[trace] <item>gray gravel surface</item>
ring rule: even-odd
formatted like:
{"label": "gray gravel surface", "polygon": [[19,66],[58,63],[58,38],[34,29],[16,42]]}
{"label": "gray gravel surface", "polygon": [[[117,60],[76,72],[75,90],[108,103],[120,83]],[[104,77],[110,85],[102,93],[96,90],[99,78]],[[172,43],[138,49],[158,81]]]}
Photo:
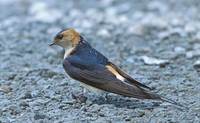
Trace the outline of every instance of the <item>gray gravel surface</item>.
{"label": "gray gravel surface", "polygon": [[[200,83],[199,79],[200,73],[200,4],[199,0],[131,0],[127,1],[119,0],[103,0],[99,1],[91,0],[45,0],[41,1],[35,0],[0,0],[0,106],[0,123],[58,123],[95,122],[121,123],[125,122],[136,123],[174,122],[187,123],[200,123]],[[78,82],[71,79],[66,75],[62,67],[63,50],[58,47],[49,47],[48,45],[57,32],[66,27],[73,27],[83,34],[93,46],[139,81],[153,88],[155,92],[179,102],[189,107],[189,111],[182,111],[169,104],[146,100],[138,100],[111,94],[108,100],[104,100],[103,95],[89,92],[86,93],[88,100],[84,103],[76,103],[70,93],[81,93],[83,89]]]}

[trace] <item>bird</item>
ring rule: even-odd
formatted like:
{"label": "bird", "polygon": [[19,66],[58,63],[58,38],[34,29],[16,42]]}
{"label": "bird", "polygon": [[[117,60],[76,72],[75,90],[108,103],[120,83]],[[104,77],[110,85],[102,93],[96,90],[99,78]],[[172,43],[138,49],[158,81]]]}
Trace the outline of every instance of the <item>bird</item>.
{"label": "bird", "polygon": [[80,82],[85,86],[83,87],[89,88],[94,90],[98,90],[112,93],[128,97],[140,99],[147,99],[163,101],[173,104],[177,106],[184,107],[184,106],[177,102],[153,92],[151,88],[145,85],[134,79],[128,74],[122,70],[116,65],[113,63],[101,53],[91,46],[87,40],[77,31],[73,28],[66,28],[57,33],[53,40],[53,41],[50,45],[50,46],[55,45],[57,45],[65,49],[63,64],[63,67],[65,71],[71,78],[76,80]]}

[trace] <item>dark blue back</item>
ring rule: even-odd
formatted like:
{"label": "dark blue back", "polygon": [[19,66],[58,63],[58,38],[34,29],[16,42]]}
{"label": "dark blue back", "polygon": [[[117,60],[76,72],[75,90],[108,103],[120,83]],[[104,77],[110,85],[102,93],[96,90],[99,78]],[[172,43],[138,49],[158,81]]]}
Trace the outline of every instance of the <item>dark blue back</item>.
{"label": "dark blue back", "polygon": [[77,45],[77,46],[73,52],[73,56],[79,57],[81,60],[86,61],[90,64],[101,64],[106,65],[108,63],[108,59],[96,50],[95,49],[91,47],[89,43],[83,40]]}

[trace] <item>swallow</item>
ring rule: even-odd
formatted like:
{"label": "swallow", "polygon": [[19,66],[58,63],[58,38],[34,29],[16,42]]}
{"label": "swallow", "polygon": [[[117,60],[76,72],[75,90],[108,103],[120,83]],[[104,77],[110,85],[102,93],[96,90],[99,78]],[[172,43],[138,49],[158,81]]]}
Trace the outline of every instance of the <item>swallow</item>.
{"label": "swallow", "polygon": [[116,94],[139,99],[147,99],[165,101],[172,104],[183,107],[182,105],[172,100],[159,95],[155,93],[151,92],[151,88],[139,82],[126,73],[118,67],[102,54],[92,47],[76,30],[72,28],[68,28],[61,31],[54,37],[53,43],[49,46],[56,45],[60,46],[65,49],[64,59],[63,62],[63,66],[66,73],[72,78],[79,81],[88,87]]}

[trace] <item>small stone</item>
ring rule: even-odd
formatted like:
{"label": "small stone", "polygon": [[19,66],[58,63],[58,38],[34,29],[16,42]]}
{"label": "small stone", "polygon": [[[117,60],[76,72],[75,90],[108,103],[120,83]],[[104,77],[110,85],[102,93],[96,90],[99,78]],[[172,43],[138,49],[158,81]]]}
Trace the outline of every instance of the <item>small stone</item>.
{"label": "small stone", "polygon": [[131,118],[126,118],[125,121],[131,121]]}
{"label": "small stone", "polygon": [[176,26],[183,25],[183,21],[179,18],[172,18],[172,20],[170,22],[171,25]]}
{"label": "small stone", "polygon": [[199,69],[200,67],[200,60],[197,61],[193,64],[194,68],[198,69],[197,68]]}
{"label": "small stone", "polygon": [[186,49],[185,51],[185,48],[181,47],[176,47],[175,46],[174,51],[179,54],[185,53]]}
{"label": "small stone", "polygon": [[198,50],[200,49],[200,44],[199,43],[195,43],[193,46],[193,49]]}
{"label": "small stone", "polygon": [[130,58],[127,58],[126,62],[127,60],[127,62],[134,63],[134,59],[132,57],[128,57]]}
{"label": "small stone", "polygon": [[133,14],[133,18],[136,19],[142,19],[144,14],[142,11],[135,11]]}
{"label": "small stone", "polygon": [[12,88],[10,86],[6,85],[1,85],[0,88],[0,92],[8,93],[12,91]]}
{"label": "small stone", "polygon": [[33,90],[31,93],[31,95],[33,98],[39,96],[40,96],[40,94],[39,90]]}
{"label": "small stone", "polygon": [[32,97],[31,93],[29,92],[24,93],[21,97],[21,99],[31,99]]}
{"label": "small stone", "polygon": [[166,5],[159,1],[154,1],[150,2],[147,6],[150,10],[159,10],[161,12],[165,12],[169,9],[168,8]]}
{"label": "small stone", "polygon": [[200,32],[197,32],[197,33],[193,38],[192,42],[199,41],[200,39]]}
{"label": "small stone", "polygon": [[177,35],[182,37],[186,36],[186,33],[180,28],[172,28],[168,30],[160,33],[158,33],[158,37],[161,39],[165,39],[169,37],[171,36],[169,35]]}
{"label": "small stone", "polygon": [[129,21],[128,20],[127,16],[122,16],[124,15],[118,17],[118,21],[121,23],[125,23]]}
{"label": "small stone", "polygon": [[72,98],[74,99],[79,103],[86,103],[87,99],[87,97],[82,94],[76,95],[72,93]]}
{"label": "small stone", "polygon": [[35,120],[44,119],[45,119],[46,115],[39,113],[35,113],[34,118]]}
{"label": "small stone", "polygon": [[144,33],[144,25],[140,24],[138,24],[133,26],[132,26],[128,28],[128,32],[131,33],[135,34],[136,35],[143,35]]}
{"label": "small stone", "polygon": [[169,31],[166,31],[158,33],[158,38],[161,39],[165,39],[169,37],[170,36],[170,32]]}
{"label": "small stone", "polygon": [[83,28],[90,28],[94,25],[93,24],[90,20],[85,19],[81,21],[81,24]]}
{"label": "small stone", "polygon": [[117,9],[114,7],[110,7],[106,9],[105,12],[107,16],[108,14],[108,17],[111,17],[116,15],[117,13]]}
{"label": "small stone", "polygon": [[154,15],[149,14],[148,16],[147,14],[147,18],[146,16],[142,21],[143,25],[145,25],[145,27],[151,27],[156,28],[161,30],[166,29],[167,29],[168,24],[165,19],[159,17]]}
{"label": "small stone", "polygon": [[100,1],[102,6],[108,6],[112,4],[114,0],[102,0]]}
{"label": "small stone", "polygon": [[146,56],[142,56],[141,59],[143,60],[145,64],[150,65],[164,65],[169,63],[169,61],[167,60],[154,58]]}
{"label": "small stone", "polygon": [[9,110],[11,115],[16,115],[20,114],[20,110],[18,106],[12,105],[11,105],[8,110]]}
{"label": "small stone", "polygon": [[[119,4],[117,7],[119,13],[126,13],[130,11],[131,8],[131,4],[127,3],[122,3],[124,4]],[[125,14],[123,14],[123,15],[124,15]]]}
{"label": "small stone", "polygon": [[29,105],[27,102],[24,101],[19,104],[21,108],[22,107],[24,109],[25,109],[30,106]]}
{"label": "small stone", "polygon": [[71,105],[75,103],[74,102],[73,100],[64,100],[66,101],[62,101],[62,103]]}
{"label": "small stone", "polygon": [[99,31],[98,29],[97,35],[104,37],[110,37],[111,36],[108,30],[106,29],[100,29]]}
{"label": "small stone", "polygon": [[9,76],[8,79],[9,80],[14,80],[16,76],[16,74],[13,74]]}
{"label": "small stone", "polygon": [[170,36],[171,35],[177,35],[182,37],[186,36],[186,32],[184,32],[181,28],[177,27],[175,28],[173,28],[169,29]]}
{"label": "small stone", "polygon": [[196,31],[196,25],[189,23],[190,24],[186,24],[184,28],[184,30],[188,33],[192,33]]}
{"label": "small stone", "polygon": [[200,56],[200,49],[198,50],[188,51],[186,54],[186,58],[190,59],[194,57]]}

